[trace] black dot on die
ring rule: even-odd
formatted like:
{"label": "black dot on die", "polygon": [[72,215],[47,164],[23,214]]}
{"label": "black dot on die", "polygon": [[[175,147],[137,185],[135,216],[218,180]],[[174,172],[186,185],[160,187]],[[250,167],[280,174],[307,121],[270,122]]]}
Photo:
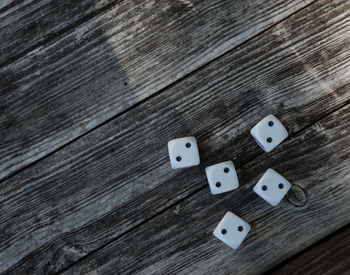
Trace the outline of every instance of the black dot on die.
{"label": "black dot on die", "polygon": [[229,171],[230,171],[228,167],[225,167],[224,170],[225,173],[229,173]]}
{"label": "black dot on die", "polygon": [[224,235],[228,232],[227,231],[226,229],[222,229],[221,233]]}
{"label": "black dot on die", "polygon": [[271,128],[274,124],[274,122],[273,121],[269,121],[268,124]]}
{"label": "black dot on die", "polygon": [[243,227],[242,226],[238,226],[238,231],[241,232],[243,231]]}
{"label": "black dot on die", "polygon": [[221,183],[220,182],[216,182],[216,187],[219,187],[217,188],[221,187]]}
{"label": "black dot on die", "polygon": [[263,191],[266,191],[267,190],[267,186],[265,185],[263,185],[262,188]]}
{"label": "black dot on die", "polygon": [[177,156],[176,159],[179,163],[182,159],[181,156]]}
{"label": "black dot on die", "polygon": [[271,143],[272,142],[272,138],[270,137],[268,137],[267,140],[268,143]]}
{"label": "black dot on die", "polygon": [[279,185],[280,190],[281,189],[285,188],[284,187],[284,186],[281,182]]}
{"label": "black dot on die", "polygon": [[190,148],[191,147],[191,143],[187,142],[186,145],[187,148]]}

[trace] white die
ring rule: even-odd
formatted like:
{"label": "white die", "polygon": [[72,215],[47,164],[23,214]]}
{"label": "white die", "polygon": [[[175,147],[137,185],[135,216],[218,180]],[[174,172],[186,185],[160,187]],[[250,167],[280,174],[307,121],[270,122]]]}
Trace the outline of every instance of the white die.
{"label": "white die", "polygon": [[222,193],[230,191],[235,189],[239,187],[239,184],[237,174],[234,165],[232,161],[223,162],[213,165],[209,166],[205,169],[210,189],[213,195]]}
{"label": "white die", "polygon": [[195,137],[183,137],[185,138],[180,138],[168,141],[168,148],[171,165],[173,169],[189,167],[199,165],[200,163],[199,153],[197,143]]}
{"label": "white die", "polygon": [[287,193],[291,187],[291,184],[282,176],[278,173],[272,169],[268,169],[262,177],[254,187],[252,190],[266,201],[273,206],[276,206],[283,198]]}
{"label": "white die", "polygon": [[281,143],[288,137],[288,133],[286,129],[280,121],[273,115],[269,115],[266,117],[253,127],[250,132],[251,134],[262,149],[266,152],[270,152]]}
{"label": "white die", "polygon": [[234,249],[237,249],[246,237],[251,228],[249,224],[236,215],[231,212],[227,212],[218,225],[212,234],[227,245]]}

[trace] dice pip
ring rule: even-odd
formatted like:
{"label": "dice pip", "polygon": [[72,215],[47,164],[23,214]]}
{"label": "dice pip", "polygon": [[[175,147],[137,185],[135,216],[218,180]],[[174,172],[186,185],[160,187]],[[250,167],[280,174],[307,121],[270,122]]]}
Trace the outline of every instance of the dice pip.
{"label": "dice pip", "polygon": [[253,127],[250,132],[260,147],[266,152],[270,152],[286,139],[288,137],[288,133],[286,129],[280,121],[273,115],[269,115],[262,120]]}
{"label": "dice pip", "polygon": [[249,224],[239,217],[231,212],[227,212],[218,225],[212,234],[224,243],[234,249],[237,249],[246,237],[251,228]]}
{"label": "dice pip", "polygon": [[254,185],[253,191],[270,204],[270,205],[275,206],[280,202],[287,193],[291,187],[291,184],[282,176],[278,173],[272,169],[268,169],[255,186]]}
{"label": "dice pip", "polygon": [[199,152],[196,140],[194,137],[184,137],[179,139],[170,140],[168,143],[168,148],[171,165],[173,169],[183,168],[188,167],[195,166],[200,164]]}
{"label": "dice pip", "polygon": [[234,165],[232,161],[223,162],[213,165],[209,166],[205,169],[210,189],[212,194],[214,195],[230,191],[235,189],[239,187],[239,184],[237,174]]}

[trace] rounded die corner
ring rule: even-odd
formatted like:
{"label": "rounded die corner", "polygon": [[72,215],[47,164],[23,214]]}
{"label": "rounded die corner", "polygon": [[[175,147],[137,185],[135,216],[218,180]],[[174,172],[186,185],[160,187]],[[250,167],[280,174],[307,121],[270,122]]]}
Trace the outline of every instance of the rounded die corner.
{"label": "rounded die corner", "polygon": [[268,114],[265,118],[266,119],[273,119],[279,121],[279,119],[273,114],[272,113]]}
{"label": "rounded die corner", "polygon": [[258,184],[257,182],[253,188],[253,192],[254,192],[259,195],[258,191],[259,181]]}
{"label": "rounded die corner", "polygon": [[233,167],[234,168],[235,168],[234,164],[232,160],[228,160],[221,163],[226,164],[227,164]]}
{"label": "rounded die corner", "polygon": [[184,138],[187,138],[195,142],[197,142],[197,140],[195,136],[189,136]]}
{"label": "rounded die corner", "polygon": [[283,126],[284,131],[283,136],[283,140],[281,142],[285,141],[289,136],[288,130]]}
{"label": "rounded die corner", "polygon": [[287,192],[291,189],[292,185],[287,179],[285,183],[287,184]]}
{"label": "rounded die corner", "polygon": [[174,141],[173,140],[169,140],[167,144],[168,149],[169,153],[170,153],[172,146],[174,143]]}
{"label": "rounded die corner", "polygon": [[205,172],[208,179],[209,179],[209,177],[212,173],[213,169],[213,165],[208,165],[210,166],[205,167]]}
{"label": "rounded die corner", "polygon": [[250,134],[255,140],[256,138],[256,126],[258,125],[256,125],[251,129],[250,130]]}
{"label": "rounded die corner", "polygon": [[273,207],[277,206],[280,202],[282,200],[278,201],[275,201],[267,202]]}
{"label": "rounded die corner", "polygon": [[271,168],[268,168],[264,174],[264,175],[270,173],[272,173],[280,175],[278,172]]}

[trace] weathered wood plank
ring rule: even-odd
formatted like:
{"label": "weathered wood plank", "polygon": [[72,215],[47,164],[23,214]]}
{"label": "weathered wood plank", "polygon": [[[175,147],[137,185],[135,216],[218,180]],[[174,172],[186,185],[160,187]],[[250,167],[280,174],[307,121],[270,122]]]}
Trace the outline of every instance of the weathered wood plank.
{"label": "weathered wood plank", "polygon": [[[69,33],[37,48],[15,62],[0,69],[0,91],[2,98],[0,109],[0,179],[8,176],[52,152],[98,126],[132,106],[214,59],[315,0],[291,0],[247,1],[233,0],[159,1],[133,1],[118,3],[107,11],[83,24]],[[44,21],[29,28],[23,38],[35,37],[40,24],[47,25],[45,20],[49,20],[48,30],[58,20],[72,17],[73,22],[77,16],[70,16],[70,5],[74,6],[72,13],[78,9],[80,3],[65,5],[59,1],[30,1],[33,15],[26,18]],[[35,16],[43,10],[49,13],[56,13],[56,5],[65,16]],[[83,13],[92,8],[92,1],[84,1]],[[9,36],[5,43],[12,43]],[[8,31],[8,26],[4,26],[4,32]],[[17,24],[9,24],[15,28]]]}
{"label": "weathered wood plank", "polygon": [[100,13],[110,6],[116,0],[91,0],[75,1],[63,0],[59,1],[47,0],[22,0],[4,1],[2,0],[0,4],[0,62],[0,66],[10,62],[36,48],[41,46],[44,42],[54,39],[61,35],[66,31],[71,30]]}
{"label": "weathered wood plank", "polygon": [[[230,273],[237,274],[258,274],[268,269],[340,227],[350,222],[350,184],[350,105],[320,121],[287,142],[284,150],[271,157],[264,154],[240,169],[241,181],[242,186],[234,192],[220,196],[212,196],[206,188],[178,204],[176,214],[171,207],[163,213],[101,249],[79,262],[65,273],[70,274],[83,274],[94,271],[98,274],[201,274],[205,273],[222,274]],[[271,207],[251,191],[259,176],[269,167],[273,167],[286,176],[305,195],[306,203],[303,207],[297,207],[285,200],[276,207]],[[252,229],[242,247],[235,251],[229,248],[212,236],[212,231],[227,210],[233,211],[251,224]]]}
{"label": "weathered wood plank", "polygon": [[312,246],[305,251],[299,254],[291,260],[289,260],[281,266],[270,271],[268,273],[272,275],[285,274],[348,274],[350,270],[350,224],[347,227]]}
{"label": "weathered wood plank", "polygon": [[350,100],[349,86],[350,58],[347,53],[350,27],[346,20],[348,13],[342,6],[343,1],[320,1],[244,45],[226,55],[153,98],[85,136],[37,164],[4,182],[0,213],[0,263],[4,263],[1,270],[10,269],[18,273],[24,270],[57,271],[102,246],[190,194],[206,186],[203,166],[183,171],[172,171],[169,166],[166,145],[168,140],[175,137],[192,134],[198,137],[203,165],[233,157],[238,167],[261,154],[253,140],[248,137],[249,128],[265,114],[274,113],[286,123],[291,135]]}

